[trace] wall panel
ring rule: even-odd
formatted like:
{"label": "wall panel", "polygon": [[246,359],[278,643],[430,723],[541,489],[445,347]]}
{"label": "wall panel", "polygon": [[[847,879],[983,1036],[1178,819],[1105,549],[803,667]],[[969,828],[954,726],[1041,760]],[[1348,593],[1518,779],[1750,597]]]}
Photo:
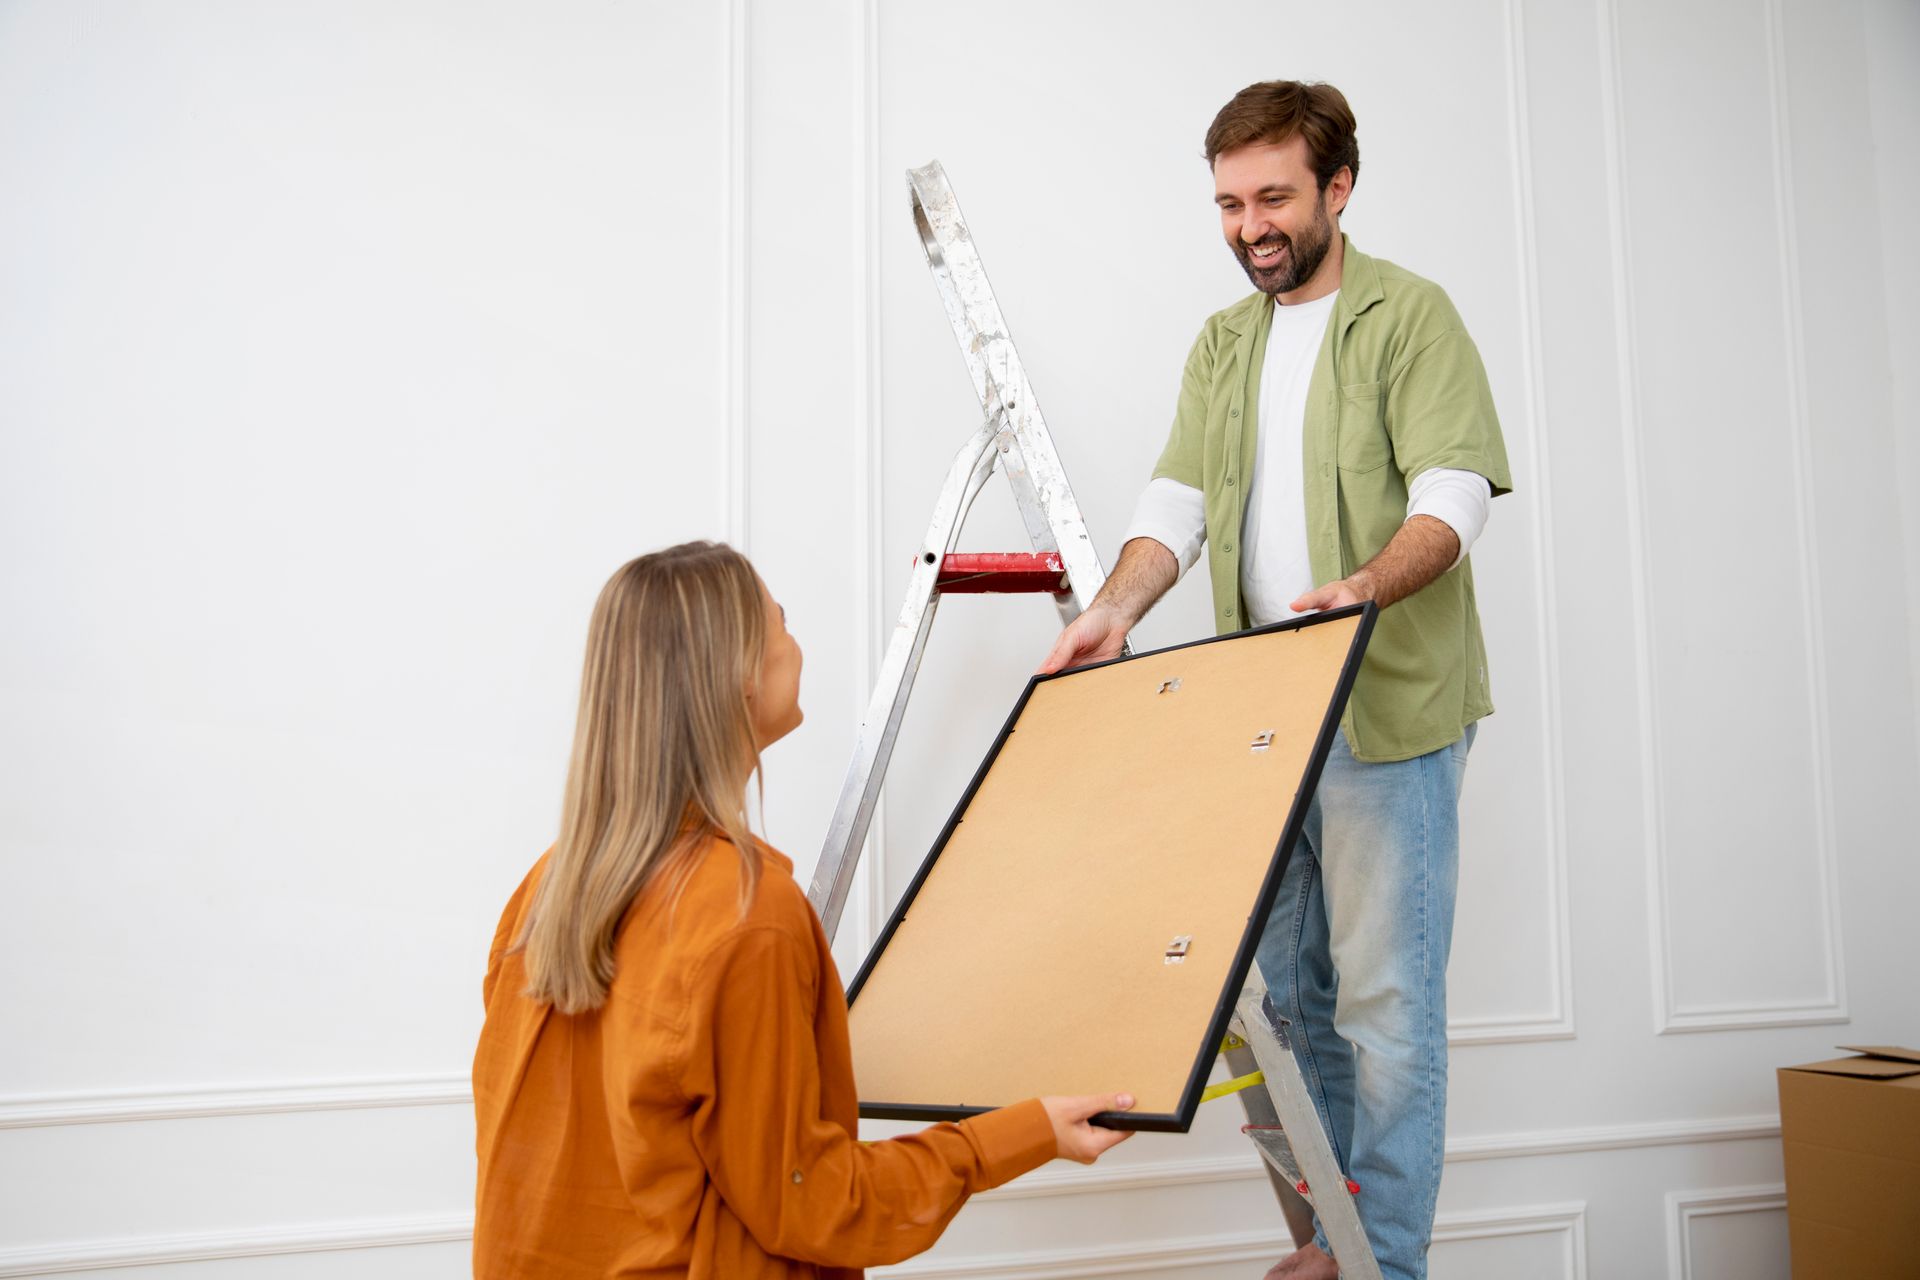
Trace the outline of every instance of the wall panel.
{"label": "wall panel", "polygon": [[1776,1186],[1668,1193],[1669,1277],[1676,1280],[1788,1280],[1790,1269],[1784,1188]]}
{"label": "wall panel", "polygon": [[[1840,1020],[1845,1014],[1827,769],[1824,640],[1808,462],[1791,166],[1783,124],[1772,10],[1698,5],[1679,10],[1623,4],[1608,13],[1614,115],[1621,315],[1632,469],[1629,495],[1635,556],[1657,1015],[1662,1030]],[[1692,215],[1711,234],[1690,234],[1674,224],[1667,201],[1709,145],[1728,169],[1695,197]],[[1748,851],[1759,846],[1794,850],[1756,874]],[[1717,928],[1730,908],[1759,928]],[[1730,739],[1727,726],[1755,720],[1767,729]],[[1702,326],[1691,313],[1705,305],[1720,319]]]}
{"label": "wall panel", "polygon": [[653,174],[711,169],[718,139],[644,128],[707,81],[666,54],[679,41],[720,38],[687,16],[626,13],[609,29],[504,15],[463,25],[452,42],[424,9],[369,43],[357,34],[375,12],[203,5],[76,26],[56,6],[11,13],[7,276],[41,305],[10,323],[13,410],[7,414],[5,611],[5,845],[22,923],[5,945],[47,977],[11,996],[8,1085],[22,1091],[448,1069],[478,1024],[474,983],[499,904],[551,834],[587,609],[606,572],[640,548],[721,529],[711,501],[721,457],[710,433],[663,427],[713,417],[720,398],[717,322],[685,330],[685,316],[717,315],[703,275],[655,248],[719,239],[681,183],[667,190]]}

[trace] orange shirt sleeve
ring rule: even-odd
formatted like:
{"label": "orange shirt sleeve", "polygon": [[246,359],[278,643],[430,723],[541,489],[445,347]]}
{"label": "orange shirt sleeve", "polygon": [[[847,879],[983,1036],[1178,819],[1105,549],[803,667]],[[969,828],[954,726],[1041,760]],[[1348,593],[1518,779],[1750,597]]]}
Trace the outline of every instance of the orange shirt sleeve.
{"label": "orange shirt sleeve", "polygon": [[544,857],[522,882],[510,899],[502,913],[490,946],[486,973],[483,979],[483,1008],[490,1008],[502,961],[511,944],[514,932],[521,918],[523,904],[544,861]]}
{"label": "orange shirt sleeve", "polygon": [[720,1194],[767,1253],[826,1266],[863,1267],[894,1263],[931,1247],[970,1194],[1002,1183],[1045,1162],[1057,1154],[1051,1124],[1037,1100],[888,1141],[864,1143],[821,1113],[821,1058],[815,1042],[816,994],[821,971],[815,949],[778,925],[750,925],[702,962],[692,983],[682,1088],[693,1109],[693,1141]]}

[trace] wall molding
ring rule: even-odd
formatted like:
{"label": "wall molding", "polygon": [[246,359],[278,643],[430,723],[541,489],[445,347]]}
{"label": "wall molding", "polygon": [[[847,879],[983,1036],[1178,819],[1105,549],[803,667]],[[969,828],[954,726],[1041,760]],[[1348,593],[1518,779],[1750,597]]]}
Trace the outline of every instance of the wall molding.
{"label": "wall molding", "polygon": [[1261,1161],[1250,1146],[1243,1155],[1148,1161],[1125,1165],[1105,1163],[1089,1167],[1066,1165],[1057,1168],[1049,1166],[972,1198],[979,1203],[989,1203],[1221,1183],[1264,1178]]}
{"label": "wall molding", "polygon": [[1562,1263],[1565,1280],[1587,1280],[1586,1211],[1585,1201],[1552,1205],[1520,1206],[1509,1209],[1436,1216],[1432,1245],[1439,1246],[1449,1242],[1542,1234],[1562,1237]]}
{"label": "wall molding", "polygon": [[[0,1130],[85,1124],[216,1118],[225,1116],[472,1104],[468,1076],[462,1074],[256,1084],[219,1083],[164,1091],[127,1090],[0,1096]],[[1701,1120],[1659,1121],[1449,1137],[1444,1156],[1448,1162],[1515,1158],[1779,1137],[1778,1115],[1762,1114]],[[1155,1186],[1261,1176],[1260,1164],[1250,1155],[1042,1170],[985,1196],[1002,1199],[1080,1193],[1112,1187]]]}
{"label": "wall molding", "polygon": [[1645,470],[1640,429],[1642,405],[1634,314],[1625,145],[1624,92],[1615,0],[1596,0],[1600,29],[1602,120],[1607,182],[1615,331],[1623,450],[1628,474],[1624,485],[1627,523],[1642,792],[1642,819],[1650,913],[1649,944],[1656,1033],[1664,1033],[1669,1026],[1671,977],[1667,961],[1670,912],[1666,889],[1652,627],[1652,605],[1645,505]]}
{"label": "wall molding", "polygon": [[[1816,841],[1828,982],[1825,1017],[1809,1020],[1846,1021],[1848,1013],[1840,906],[1838,857],[1831,770],[1832,714],[1828,692],[1827,653],[1815,507],[1811,415],[1808,400],[1803,300],[1791,134],[1791,109],[1782,0],[1764,0],[1778,241],[1780,246],[1784,334],[1787,354],[1789,428],[1793,449],[1794,505],[1805,611],[1803,621],[1813,753]],[[1691,1011],[1677,1010],[1685,1018]]]}
{"label": "wall molding", "polygon": [[1447,1140],[1445,1157],[1448,1162],[1520,1158],[1766,1139],[1778,1139],[1781,1129],[1778,1115],[1761,1114],[1704,1120],[1660,1121],[1536,1130],[1487,1135],[1470,1135]]}
{"label": "wall molding", "polygon": [[1785,1210],[1787,1201],[1783,1183],[1761,1186],[1733,1187],[1699,1191],[1669,1192],[1665,1198],[1667,1222],[1669,1280],[1691,1280],[1693,1269],[1691,1234],[1692,1223],[1696,1218],[1734,1214]]}
{"label": "wall molding", "polygon": [[396,1247],[462,1242],[472,1239],[472,1212],[405,1218],[347,1220],[330,1223],[124,1238],[101,1244],[67,1244],[0,1250],[0,1278],[20,1277],[315,1252]]}
{"label": "wall molding", "polygon": [[[351,1221],[297,1229],[275,1228],[220,1233],[132,1238],[106,1246],[74,1248],[61,1246],[0,1252],[0,1277],[18,1277],[307,1252],[461,1242],[471,1239],[472,1215],[467,1213],[436,1218]],[[1235,1262],[1274,1261],[1291,1246],[1282,1232],[1270,1229],[1256,1232],[1188,1237],[1139,1244],[1024,1251],[934,1260],[875,1270],[876,1277],[978,1277],[994,1280],[1072,1280],[1141,1271]]]}
{"label": "wall molding", "polygon": [[[1462,1136],[1447,1139],[1444,1158],[1448,1164],[1638,1150],[1664,1146],[1690,1146],[1729,1142],[1779,1139],[1780,1123],[1777,1115],[1755,1115],[1702,1121],[1655,1122]],[[975,1198],[983,1203],[1265,1179],[1264,1168],[1251,1149],[1244,1154],[1121,1164],[1109,1161],[1090,1167],[1072,1166],[1048,1167]]]}
{"label": "wall molding", "polygon": [[[1832,831],[1823,647],[1819,637],[1817,596],[1808,596],[1810,714],[1815,733],[1814,801],[1827,947],[1827,993],[1822,1000],[1683,1005],[1677,998],[1671,960],[1672,912],[1668,886],[1661,734],[1659,730],[1651,546],[1642,427],[1644,411],[1635,319],[1623,66],[1619,33],[1618,0],[1597,0],[1603,126],[1622,435],[1627,474],[1625,483],[1641,764],[1643,823],[1649,908],[1650,969],[1656,1034],[1838,1023],[1848,1020],[1840,963],[1836,864]],[[1797,253],[1790,242],[1791,200],[1781,187],[1789,171],[1785,149],[1781,68],[1770,65],[1777,194],[1782,228],[1781,260],[1790,273],[1787,289],[1790,357],[1798,331]],[[1810,489],[1803,405],[1789,410],[1797,447],[1794,455],[1796,515],[1800,523],[1803,583],[1812,575]],[[1777,0],[1768,0],[1768,42],[1773,64],[1783,58],[1775,31]],[[1804,377],[1790,370],[1790,390],[1803,399]]]}
{"label": "wall molding", "polygon": [[169,1090],[123,1090],[0,1096],[0,1130],[83,1124],[189,1119],[266,1114],[472,1104],[470,1077],[465,1072],[458,1074],[260,1083],[220,1083]]}
{"label": "wall molding", "polygon": [[1575,1038],[1569,887],[1570,879],[1566,823],[1563,723],[1560,709],[1558,615],[1551,555],[1554,544],[1546,420],[1545,383],[1533,172],[1527,88],[1525,27],[1521,0],[1505,0],[1504,27],[1514,208],[1521,312],[1521,370],[1525,392],[1532,527],[1536,640],[1540,657],[1541,734],[1541,783],[1547,806],[1547,891],[1552,1004],[1544,1014],[1448,1020],[1449,1044],[1529,1042]]}
{"label": "wall molding", "polygon": [[727,540],[737,549],[750,555],[749,397],[750,393],[750,131],[752,102],[750,92],[749,0],[728,0],[723,70],[725,126],[723,242],[721,256],[724,271],[722,337],[724,357],[723,388],[724,417],[721,508]]}
{"label": "wall molding", "polygon": [[[856,185],[850,256],[856,282],[851,456],[854,460],[857,590],[859,598],[853,651],[859,684],[855,691],[855,726],[862,722],[882,665],[888,626],[884,535],[884,462],[881,304],[879,99],[881,83],[878,0],[851,0],[857,11],[854,52],[859,68],[852,153]],[[883,931],[890,907],[886,884],[887,812],[884,782],[875,804],[846,919],[853,922],[861,955]]]}
{"label": "wall molding", "polygon": [[[1270,1264],[1293,1250],[1290,1238],[1281,1231],[1265,1230],[1168,1239],[1152,1242],[940,1258],[875,1271],[876,1280],[1070,1280],[1151,1271],[1177,1271],[1237,1263]],[[1454,1242],[1532,1235],[1564,1236],[1565,1280],[1586,1280],[1585,1203],[1579,1202],[1437,1215],[1432,1239],[1435,1247]]]}
{"label": "wall molding", "polygon": [[[466,1242],[472,1238],[472,1214],[464,1213],[408,1218],[345,1220],[331,1223],[126,1238],[104,1244],[43,1246],[0,1251],[0,1278],[21,1277],[302,1253]],[[980,1280],[1074,1280],[1147,1271],[1275,1260],[1292,1248],[1284,1232],[1270,1228],[1258,1231],[1173,1238],[1141,1243],[1034,1250],[935,1259],[876,1270],[876,1276],[901,1280],[976,1277]],[[1479,1212],[1442,1214],[1435,1220],[1434,1244],[1535,1234],[1566,1235],[1567,1280],[1585,1280],[1585,1204],[1512,1207]]]}
{"label": "wall molding", "polygon": [[[1544,1014],[1492,1015],[1474,1018],[1449,1018],[1447,1026],[1447,1042],[1449,1046],[1527,1043],[1575,1039],[1576,1032],[1572,1022],[1569,1005],[1563,994],[1556,994],[1555,1009]],[[1556,957],[1555,980],[1556,993],[1562,993],[1562,977],[1567,971]]]}
{"label": "wall molding", "polygon": [[1270,1265],[1292,1247],[1283,1230],[1266,1230],[1172,1238],[1153,1242],[1112,1245],[1082,1245],[1063,1249],[1029,1250],[935,1258],[873,1270],[875,1280],[1076,1280],[1149,1271],[1175,1270],[1235,1263]]}

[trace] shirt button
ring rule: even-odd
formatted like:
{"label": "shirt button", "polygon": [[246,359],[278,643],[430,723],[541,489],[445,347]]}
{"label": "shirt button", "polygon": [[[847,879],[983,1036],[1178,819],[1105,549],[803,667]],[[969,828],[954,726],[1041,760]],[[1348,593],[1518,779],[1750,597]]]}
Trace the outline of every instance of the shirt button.
{"label": "shirt button", "polygon": [[1223,551],[1230,553],[1233,551],[1233,547],[1231,543],[1223,545]]}
{"label": "shirt button", "polygon": [[797,1185],[802,1183],[803,1179],[802,1174],[799,1170],[795,1170],[792,1174],[792,1182]]}
{"label": "shirt button", "polygon": [[1226,484],[1231,487],[1235,484],[1235,477],[1229,476],[1226,481]]}
{"label": "shirt button", "polygon": [[1240,410],[1238,407],[1230,408],[1230,417],[1236,417],[1240,416]]}
{"label": "shirt button", "polygon": [[1225,616],[1230,617],[1233,615],[1234,611],[1232,606],[1228,606],[1223,611]]}

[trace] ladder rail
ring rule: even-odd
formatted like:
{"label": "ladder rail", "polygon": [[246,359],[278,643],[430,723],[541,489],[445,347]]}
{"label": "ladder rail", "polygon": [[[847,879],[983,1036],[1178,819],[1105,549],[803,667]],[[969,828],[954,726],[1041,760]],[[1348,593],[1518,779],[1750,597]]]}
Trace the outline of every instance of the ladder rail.
{"label": "ladder rail", "polygon": [[984,411],[1004,419],[1007,438],[1001,442],[1002,464],[1012,484],[1028,535],[1037,551],[1059,551],[1066,566],[1073,595],[1060,603],[1064,622],[1085,610],[1104,583],[1105,573],[970,233],[944,170],[937,160],[907,173],[913,215],[940,297]]}
{"label": "ladder rail", "polygon": [[996,466],[999,425],[990,419],[955,453],[913,568],[907,595],[888,645],[879,675],[858,731],[854,756],[846,774],[808,894],[830,942],[835,936],[847,899],[938,604],[937,582],[945,553],[951,551],[969,507]]}
{"label": "ladder rail", "polygon": [[1305,1189],[1295,1188],[1315,1210],[1345,1280],[1381,1280],[1381,1275],[1354,1200],[1320,1121],[1318,1110],[1306,1087],[1257,965],[1252,965],[1229,1024],[1234,1033],[1245,1040],[1262,1073],[1282,1135],[1271,1135],[1271,1143],[1250,1125],[1248,1130],[1269,1166],[1300,1178]]}
{"label": "ladder rail", "polygon": [[[1314,1239],[1313,1208],[1295,1189],[1300,1178],[1297,1168],[1290,1170],[1274,1159],[1263,1159],[1262,1164],[1287,1223],[1295,1248],[1303,1247]],[[1256,1086],[1237,1091],[1249,1129],[1278,1129],[1282,1126],[1270,1090]],[[1250,1045],[1239,1035],[1231,1035],[1223,1052],[1231,1076],[1244,1077],[1261,1070]]]}

